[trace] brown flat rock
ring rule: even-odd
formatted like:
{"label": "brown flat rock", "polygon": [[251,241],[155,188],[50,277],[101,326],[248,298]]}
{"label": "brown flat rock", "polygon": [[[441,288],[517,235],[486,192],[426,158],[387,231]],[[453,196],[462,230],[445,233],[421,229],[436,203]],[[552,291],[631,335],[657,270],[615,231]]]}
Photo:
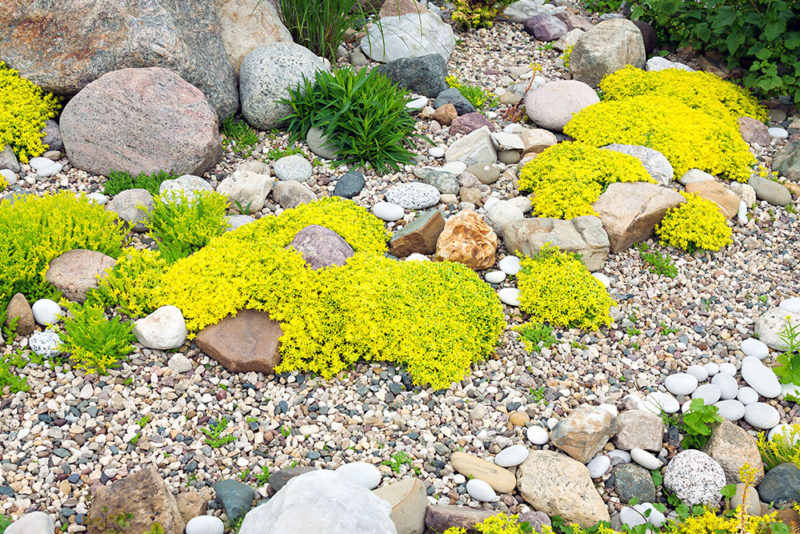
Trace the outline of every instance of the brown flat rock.
{"label": "brown flat rock", "polygon": [[116,264],[116,260],[102,253],[90,250],[76,249],[64,253],[51,261],[45,276],[46,280],[60,290],[67,299],[80,303],[84,302],[87,292],[91,289],[97,288],[98,277],[102,277]]}
{"label": "brown flat rock", "polygon": [[195,342],[202,351],[220,363],[227,369],[234,372],[248,372],[252,371],[273,374],[276,366],[280,363],[279,340],[283,333],[279,323],[271,319],[267,313],[255,310],[241,310],[234,316],[227,317],[217,324],[205,328],[195,337]]}

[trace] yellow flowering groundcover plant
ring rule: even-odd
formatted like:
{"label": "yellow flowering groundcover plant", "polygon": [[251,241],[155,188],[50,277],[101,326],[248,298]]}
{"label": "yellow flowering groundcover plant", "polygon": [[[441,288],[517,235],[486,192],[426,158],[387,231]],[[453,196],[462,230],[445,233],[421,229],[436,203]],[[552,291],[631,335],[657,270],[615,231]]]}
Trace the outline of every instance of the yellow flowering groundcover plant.
{"label": "yellow flowering groundcover plant", "polygon": [[42,129],[45,125],[45,121],[55,117],[60,107],[59,100],[51,94],[43,92],[38,86],[19,76],[17,71],[8,67],[0,60],[0,151],[9,144],[21,162],[27,163],[30,157],[38,156],[44,152],[46,147],[42,143]]}
{"label": "yellow flowering groundcover plant", "polygon": [[628,155],[609,150],[603,150],[583,143],[563,142],[546,149],[537,157],[525,165],[520,173],[519,186],[520,191],[529,191],[534,193],[532,198],[533,214],[540,217],[550,217],[568,219],[585,215],[597,215],[591,205],[608,185],[615,182],[654,182],[639,159]]}
{"label": "yellow flowering groundcover plant", "polygon": [[655,230],[662,243],[691,252],[700,249],[716,251],[727,245],[732,243],[732,231],[716,204],[695,194],[681,193],[687,201],[676,207],[669,210]]}
{"label": "yellow flowering groundcover plant", "polygon": [[602,282],[592,276],[580,260],[573,254],[563,252],[551,245],[545,245],[536,256],[521,259],[522,268],[518,275],[518,287],[520,291],[520,308],[530,315],[531,321],[569,328],[578,328],[588,330],[595,330],[611,324],[610,308],[615,304]]}
{"label": "yellow flowering groundcover plant", "polygon": [[166,260],[157,252],[145,249],[126,248],[114,266],[105,277],[98,281],[98,288],[90,292],[86,301],[101,303],[105,308],[114,308],[130,317],[142,317],[154,311],[155,295],[161,283],[161,277],[168,267]]}

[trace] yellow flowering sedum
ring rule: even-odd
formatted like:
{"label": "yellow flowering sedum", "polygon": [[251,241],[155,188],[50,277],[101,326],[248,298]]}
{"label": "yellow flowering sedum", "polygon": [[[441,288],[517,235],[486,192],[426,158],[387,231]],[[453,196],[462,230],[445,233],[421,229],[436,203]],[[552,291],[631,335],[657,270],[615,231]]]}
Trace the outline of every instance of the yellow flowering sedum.
{"label": "yellow flowering sedum", "polygon": [[572,254],[562,252],[552,245],[545,245],[535,257],[521,259],[522,269],[518,275],[518,285],[520,292],[520,308],[531,316],[531,321],[548,323],[555,326],[593,330],[611,324],[610,309],[614,302],[601,282],[592,276],[580,260]]}
{"label": "yellow flowering sedum", "polygon": [[21,162],[27,163],[30,157],[38,156],[44,152],[46,147],[42,144],[42,136],[41,132],[46,120],[55,117],[60,107],[58,99],[49,93],[44,93],[40,88],[29,81],[19,76],[16,70],[9,68],[0,60],[0,150],[9,144]]}
{"label": "yellow flowering sedum", "polygon": [[533,214],[540,217],[548,217],[568,219],[584,215],[597,215],[590,204],[597,200],[605,187],[614,182],[632,182],[637,181],[654,182],[640,161],[632,156],[609,150],[604,150],[581,143],[563,142],[546,149],[540,155],[524,166],[520,173],[519,186],[520,191],[529,191],[534,193],[532,200]]}
{"label": "yellow flowering sedum", "polygon": [[691,252],[700,249],[716,251],[727,245],[732,243],[732,231],[716,204],[695,194],[681,193],[687,201],[679,206],[669,210],[655,230],[662,243]]}
{"label": "yellow flowering sedum", "polygon": [[1,175],[0,176],[0,192],[3,192],[8,186],[9,185],[6,179]]}
{"label": "yellow flowering sedum", "polygon": [[696,167],[713,175],[723,175],[732,180],[747,182],[751,174],[751,168],[756,161],[740,134],[736,122],[727,118],[720,118],[691,107],[673,96],[649,94],[621,99],[606,100],[582,109],[564,128],[564,132],[579,141],[598,147],[614,143],[628,144],[645,146],[661,152],[670,162],[677,177]]}
{"label": "yellow flowering sedum", "polygon": [[[531,531],[522,527],[528,523],[518,523],[519,515],[508,515],[502,512],[496,515],[491,516],[473,526],[470,530],[474,530],[482,534],[525,534]],[[444,534],[467,534],[467,530],[463,528],[451,527],[444,532]]]}
{"label": "yellow flowering sedum", "polygon": [[156,292],[161,284],[161,277],[167,269],[167,263],[157,251],[129,248],[124,250],[122,255],[107,275],[98,282],[98,289],[91,293],[87,300],[101,302],[105,308],[117,308],[130,317],[142,317],[155,310],[154,304]]}
{"label": "yellow flowering sedum", "polygon": [[766,470],[769,470],[782,463],[792,462],[800,468],[800,424],[794,424],[775,434],[772,440],[768,440],[765,433],[761,432],[758,437],[758,447]]}

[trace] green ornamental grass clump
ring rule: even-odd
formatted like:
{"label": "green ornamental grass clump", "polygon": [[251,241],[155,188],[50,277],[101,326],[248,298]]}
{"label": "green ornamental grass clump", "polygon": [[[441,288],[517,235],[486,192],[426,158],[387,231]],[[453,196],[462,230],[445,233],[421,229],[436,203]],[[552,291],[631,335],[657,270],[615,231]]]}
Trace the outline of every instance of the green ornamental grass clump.
{"label": "green ornamental grass clump", "polygon": [[64,304],[70,313],[64,319],[63,331],[59,332],[62,351],[69,353],[76,367],[90,373],[106,374],[108,370],[117,367],[122,359],[134,350],[132,343],[135,339],[132,323],[122,322],[118,316],[110,320],[106,318],[103,308],[94,304],[88,303],[82,305],[68,302]]}
{"label": "green ornamental grass clump", "polygon": [[523,258],[521,263],[522,268],[518,275],[518,285],[520,292],[520,309],[529,314],[532,322],[544,323],[565,328],[578,328],[586,330],[595,330],[611,324],[610,308],[614,303],[602,282],[593,277],[580,260],[573,254],[563,252],[551,245],[545,245],[535,256]]}
{"label": "green ornamental grass clump", "polygon": [[305,139],[310,127],[320,127],[337,150],[336,165],[363,166],[369,164],[379,172],[385,172],[391,169],[398,170],[400,166],[412,162],[411,139],[423,137],[415,132],[415,122],[405,106],[409,100],[408,92],[395,86],[389,78],[375,70],[368,72],[365,67],[357,72],[347,66],[333,72],[317,71],[314,79],[305,79],[299,87],[289,89],[289,98],[279,101],[291,107],[291,113],[284,118],[294,141]]}
{"label": "green ornamental grass clump", "polygon": [[546,149],[537,157],[524,166],[520,173],[519,186],[520,191],[529,191],[534,193],[532,200],[533,214],[540,217],[549,217],[567,219],[585,215],[595,215],[592,205],[609,184],[616,182],[631,182],[635,181],[654,182],[640,161],[632,156],[609,150],[602,150],[582,143],[562,142]]}
{"label": "green ornamental grass clump", "polygon": [[154,195],[158,195],[162,181],[171,180],[178,178],[175,174],[163,171],[159,171],[150,175],[142,173],[134,177],[128,173],[123,171],[110,171],[107,176],[107,180],[104,186],[104,192],[106,195],[113,196],[125,190],[134,189],[145,189]]}
{"label": "green ornamental grass clump", "polygon": [[660,223],[656,227],[655,231],[663,244],[673,246],[692,253],[700,249],[712,251],[717,251],[727,245],[732,243],[732,231],[716,204],[695,194],[681,193],[687,201],[668,211]]}
{"label": "green ornamental grass clump", "polygon": [[279,0],[278,7],[278,12],[283,23],[292,35],[294,42],[309,49],[319,56],[327,58],[332,64],[336,63],[336,51],[344,40],[347,30],[356,26],[358,19],[364,19],[365,15],[358,0]]}

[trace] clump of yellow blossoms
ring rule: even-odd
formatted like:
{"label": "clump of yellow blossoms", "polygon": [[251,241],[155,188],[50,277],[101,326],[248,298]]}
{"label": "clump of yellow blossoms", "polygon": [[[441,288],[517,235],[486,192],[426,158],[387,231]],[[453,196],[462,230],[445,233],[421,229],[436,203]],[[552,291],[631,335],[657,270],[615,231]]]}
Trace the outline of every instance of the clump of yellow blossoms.
{"label": "clump of yellow blossoms", "polygon": [[662,243],[691,252],[700,249],[716,251],[727,245],[732,243],[732,231],[716,204],[695,194],[687,193],[681,193],[687,202],[669,210],[655,230]]}

